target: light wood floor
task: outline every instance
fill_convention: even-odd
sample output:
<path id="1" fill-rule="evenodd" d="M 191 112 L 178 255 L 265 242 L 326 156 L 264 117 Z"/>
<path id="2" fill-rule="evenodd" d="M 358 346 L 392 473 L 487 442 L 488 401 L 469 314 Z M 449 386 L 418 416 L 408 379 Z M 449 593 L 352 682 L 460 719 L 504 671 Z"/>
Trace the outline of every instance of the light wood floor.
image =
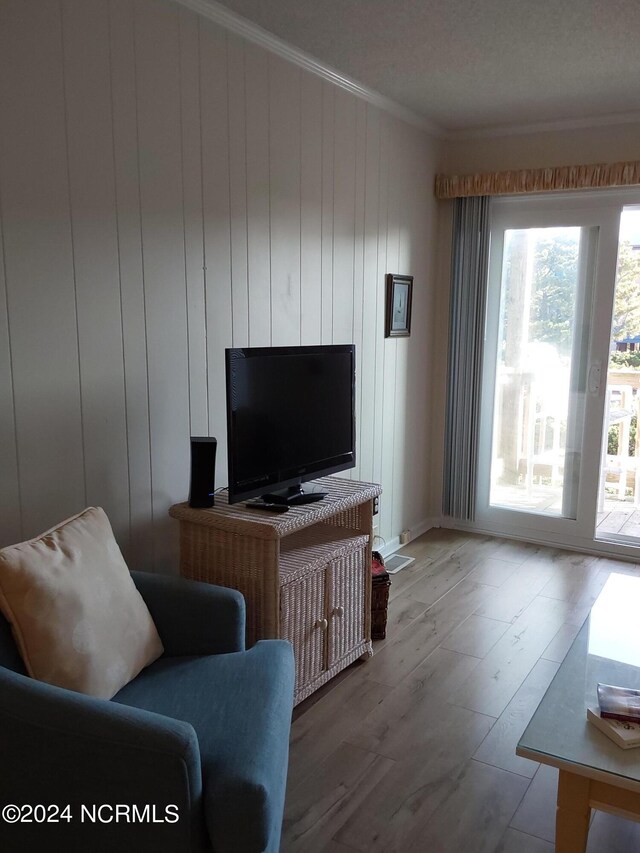
<path id="1" fill-rule="evenodd" d="M 386 640 L 377 642 L 373 659 L 352 666 L 296 709 L 293 728 L 282 852 L 326 853 L 427 851 L 431 853 L 553 853 L 556 771 L 515 756 L 515 745 L 611 570 L 640 575 L 640 566 L 563 551 L 446 530 L 432 530 L 401 551 L 417 559 L 393 578 Z M 595 812 L 589 836 L 588 853 L 629 853 L 640 850 L 640 825 Z"/>

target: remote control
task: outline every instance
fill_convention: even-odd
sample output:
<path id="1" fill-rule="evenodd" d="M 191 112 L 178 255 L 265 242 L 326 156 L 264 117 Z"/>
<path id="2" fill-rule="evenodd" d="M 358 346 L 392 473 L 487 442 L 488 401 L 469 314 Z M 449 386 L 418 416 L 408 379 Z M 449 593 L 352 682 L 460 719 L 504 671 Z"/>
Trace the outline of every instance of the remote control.
<path id="1" fill-rule="evenodd" d="M 280 513 L 287 512 L 290 508 L 284 504 L 268 503 L 259 501 L 254 503 L 250 502 L 245 503 L 245 506 L 250 509 L 264 510 L 271 512 Z"/>

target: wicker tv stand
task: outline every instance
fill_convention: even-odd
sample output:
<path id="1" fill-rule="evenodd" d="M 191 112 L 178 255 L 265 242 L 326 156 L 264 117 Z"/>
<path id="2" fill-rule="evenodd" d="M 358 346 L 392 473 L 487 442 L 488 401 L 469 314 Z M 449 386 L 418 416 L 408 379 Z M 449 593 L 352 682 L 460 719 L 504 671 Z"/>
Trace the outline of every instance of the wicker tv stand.
<path id="1" fill-rule="evenodd" d="M 322 501 L 290 508 L 286 513 L 278 514 L 247 509 L 243 504 L 228 505 L 226 492 L 216 495 L 216 505 L 209 509 L 192 509 L 185 503 L 172 506 L 169 514 L 180 521 L 180 572 L 185 577 L 236 588 L 244 594 L 247 611 L 247 645 L 261 638 L 284 638 L 292 641 L 296 664 L 296 704 L 358 658 L 371 655 L 371 556 L 373 499 L 382 491 L 378 485 L 327 476 L 315 482 L 328 494 Z"/>

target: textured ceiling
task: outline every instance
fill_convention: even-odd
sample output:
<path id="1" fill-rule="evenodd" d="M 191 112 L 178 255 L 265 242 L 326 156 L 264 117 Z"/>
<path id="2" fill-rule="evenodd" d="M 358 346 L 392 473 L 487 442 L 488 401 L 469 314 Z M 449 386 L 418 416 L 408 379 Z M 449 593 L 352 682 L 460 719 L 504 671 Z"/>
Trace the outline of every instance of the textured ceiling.
<path id="1" fill-rule="evenodd" d="M 465 130 L 498 126 L 597 118 L 640 110 L 640 3 L 636 0 L 223 0 L 223 5 L 353 79 L 415 111 L 446 130 Z"/>

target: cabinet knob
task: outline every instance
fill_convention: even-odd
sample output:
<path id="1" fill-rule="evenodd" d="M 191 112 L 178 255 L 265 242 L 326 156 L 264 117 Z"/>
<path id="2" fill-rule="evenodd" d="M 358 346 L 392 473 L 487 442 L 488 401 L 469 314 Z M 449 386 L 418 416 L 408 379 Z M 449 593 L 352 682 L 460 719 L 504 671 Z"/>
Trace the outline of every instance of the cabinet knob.
<path id="1" fill-rule="evenodd" d="M 326 618 L 322 618 L 324 619 L 317 620 L 314 625 L 315 628 L 319 628 L 323 630 L 326 630 L 328 626 L 328 621 Z"/>
<path id="2" fill-rule="evenodd" d="M 333 609 L 333 614 L 338 617 L 342 617 L 344 614 L 344 609 L 342 606 L 338 606 Z"/>

